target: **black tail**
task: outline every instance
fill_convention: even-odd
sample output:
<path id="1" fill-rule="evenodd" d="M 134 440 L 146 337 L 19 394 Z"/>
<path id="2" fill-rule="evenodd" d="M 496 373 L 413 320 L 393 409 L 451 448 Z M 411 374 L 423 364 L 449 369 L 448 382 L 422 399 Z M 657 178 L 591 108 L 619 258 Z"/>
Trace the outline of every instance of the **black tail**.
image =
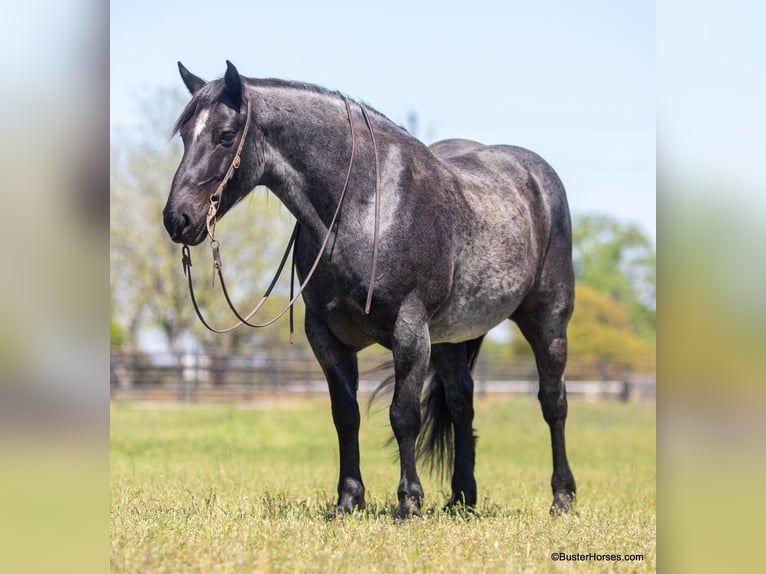
<path id="1" fill-rule="evenodd" d="M 454 458 L 454 451 L 452 422 L 449 414 L 443 380 L 435 372 L 433 367 L 429 367 L 429 371 L 427 376 L 421 401 L 421 429 L 417 439 L 416 452 L 418 459 L 429 458 L 429 469 L 431 473 L 437 472 L 443 478 L 446 472 L 453 466 Z M 391 391 L 395 382 L 395 375 L 390 375 L 383 380 L 373 392 L 368 402 L 368 411 L 378 397 Z M 375 371 L 383 371 L 389 369 L 394 365 L 387 363 L 378 367 Z M 392 435 L 386 444 L 390 444 L 395 440 Z"/>
<path id="2" fill-rule="evenodd" d="M 429 469 L 431 473 L 437 473 L 444 479 L 454 466 L 454 449 L 453 426 L 448 407 L 444 382 L 434 368 L 430 365 L 421 401 L 421 428 L 417 441 L 417 459 L 429 459 Z M 469 371 L 473 371 L 484 336 L 466 342 L 466 359 Z M 376 397 L 382 392 L 392 388 L 396 378 L 392 375 L 384 380 L 374 391 L 368 402 L 368 410 Z M 393 363 L 388 363 L 375 370 L 392 369 Z M 463 390 L 470 396 L 473 392 L 473 388 Z M 477 439 L 474 431 L 474 445 Z"/>
<path id="3" fill-rule="evenodd" d="M 367 406 L 369 412 L 372 406 L 372 405 L 381 393 L 386 394 L 392 391 L 395 380 L 394 374 L 391 374 L 384 379 L 375 389 L 369 398 Z M 385 372 L 389 372 L 393 373 L 394 367 L 393 361 L 388 361 L 373 368 L 365 372 L 365 374 L 370 375 L 377 374 Z"/>
<path id="4" fill-rule="evenodd" d="M 436 472 L 443 480 L 454 466 L 454 438 L 453 423 L 449 411 L 444 383 L 437 372 L 432 378 L 425 391 L 421 402 L 422 424 L 417 443 L 417 456 L 421 459 L 426 458 L 430 459 L 430 473 Z M 466 360 L 469 371 L 473 371 L 484 336 L 465 342 Z M 467 387 L 460 390 L 462 394 L 472 401 L 473 387 L 471 378 L 460 381 Z M 474 429 L 473 434 L 474 448 L 477 438 Z"/>
<path id="5" fill-rule="evenodd" d="M 424 393 L 421 403 L 422 420 L 420 433 L 417 440 L 417 459 L 429 459 L 429 469 L 432 474 L 437 473 L 443 480 L 454 465 L 454 446 L 452 421 L 449 413 L 444 384 L 439 374 L 434 374 Z"/>
<path id="6" fill-rule="evenodd" d="M 446 399 L 442 381 L 435 373 L 433 366 L 429 366 L 421 402 L 421 428 L 416 445 L 416 454 L 418 459 L 426 457 L 431 459 L 430 472 L 438 468 L 443 471 L 445 459 L 449 462 L 448 469 L 454 457 L 451 446 L 452 436 L 451 420 L 447 410 Z M 375 389 L 368 400 L 367 408 L 369 412 L 374 402 L 381 396 L 392 392 L 396 377 L 392 374 L 384 379 Z M 393 370 L 393 362 L 387 362 L 370 371 L 372 373 Z M 393 434 L 386 443 L 386 447 L 391 445 L 395 440 Z M 434 385 L 439 386 L 438 390 L 434 391 Z"/>

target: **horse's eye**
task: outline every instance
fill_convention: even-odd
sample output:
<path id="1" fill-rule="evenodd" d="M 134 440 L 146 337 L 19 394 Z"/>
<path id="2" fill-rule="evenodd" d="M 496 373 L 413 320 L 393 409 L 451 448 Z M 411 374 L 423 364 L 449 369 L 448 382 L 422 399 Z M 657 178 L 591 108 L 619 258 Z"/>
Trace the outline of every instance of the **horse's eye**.
<path id="1" fill-rule="evenodd" d="M 219 143 L 222 145 L 227 147 L 231 146 L 234 142 L 235 137 L 235 133 L 231 131 L 223 131 L 219 138 Z"/>

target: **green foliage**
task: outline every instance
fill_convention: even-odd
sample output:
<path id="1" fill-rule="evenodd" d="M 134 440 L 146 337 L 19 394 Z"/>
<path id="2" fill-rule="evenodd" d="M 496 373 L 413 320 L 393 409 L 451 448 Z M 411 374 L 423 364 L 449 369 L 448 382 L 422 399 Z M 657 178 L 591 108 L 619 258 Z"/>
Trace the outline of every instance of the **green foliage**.
<path id="1" fill-rule="evenodd" d="M 624 372 L 651 372 L 655 370 L 655 348 L 651 341 L 637 335 L 632 327 L 631 318 L 626 307 L 590 285 L 585 284 L 578 287 L 575 311 L 568 330 L 570 359 L 568 369 L 570 376 L 577 373 L 598 373 L 600 377 L 605 379 L 615 377 Z"/>
<path id="2" fill-rule="evenodd" d="M 368 510 L 327 523 L 323 515 L 334 502 L 337 473 L 337 442 L 327 398 L 274 399 L 242 407 L 221 405 L 171 406 L 154 410 L 113 403 L 111 414 L 111 570 L 115 572 L 500 572 L 557 571 L 551 552 L 644 554 L 643 562 L 621 562 L 619 572 L 648 572 L 656 569 L 655 404 L 589 404 L 571 400 L 567 428 L 570 459 L 578 482 L 578 514 L 553 519 L 548 515 L 550 465 L 549 434 L 535 398 L 476 398 L 476 424 L 479 434 L 476 470 L 480 501 L 477 515 L 442 512 L 449 485 L 423 473 L 426 512 L 422 518 L 398 525 L 392 520 L 399 466 L 384 443 L 391 433 L 385 408 L 363 418 L 360 441 Z M 591 561 L 587 565 L 574 563 L 590 572 L 615 571 L 614 563 Z"/>
<path id="3" fill-rule="evenodd" d="M 110 344 L 115 347 L 121 347 L 125 343 L 127 336 L 125 330 L 114 318 L 110 318 Z"/>
<path id="4" fill-rule="evenodd" d="M 653 340 L 656 329 L 656 255 L 650 239 L 634 224 L 625 224 L 607 215 L 590 214 L 575 217 L 573 223 L 573 262 L 578 285 L 588 285 L 599 290 L 624 307 L 629 314 L 631 330 L 645 338 Z"/>
<path id="5" fill-rule="evenodd" d="M 573 220 L 573 261 L 576 278 L 575 310 L 568 329 L 569 353 L 567 377 L 596 376 L 604 379 L 618 377 L 627 372 L 653 372 L 656 368 L 655 350 L 656 328 L 656 256 L 651 242 L 635 225 L 622 223 L 607 215 L 581 215 Z M 516 326 L 508 351 L 511 356 L 531 358 L 532 350 Z"/>
<path id="6" fill-rule="evenodd" d="M 603 379 L 615 378 L 627 372 L 651 372 L 656 369 L 655 346 L 652 341 L 638 335 L 633 327 L 630 315 L 625 306 L 605 293 L 587 284 L 577 285 L 575 310 L 568 329 L 569 356 L 567 370 L 567 377 L 597 376 Z M 514 336 L 509 346 L 510 355 L 523 357 L 532 355 L 531 349 L 519 330 L 514 325 Z"/>
<path id="7" fill-rule="evenodd" d="M 569 355 L 567 370 L 567 377 L 599 377 L 604 379 L 619 377 L 628 372 L 653 372 L 656 368 L 655 350 L 656 344 L 656 256 L 651 242 L 635 225 L 622 223 L 607 215 L 582 215 L 573 219 L 573 261 L 576 277 L 575 310 L 568 329 Z M 514 324 L 510 344 L 488 340 L 481 351 L 487 360 L 506 364 L 533 361 L 532 350 L 518 328 Z"/>

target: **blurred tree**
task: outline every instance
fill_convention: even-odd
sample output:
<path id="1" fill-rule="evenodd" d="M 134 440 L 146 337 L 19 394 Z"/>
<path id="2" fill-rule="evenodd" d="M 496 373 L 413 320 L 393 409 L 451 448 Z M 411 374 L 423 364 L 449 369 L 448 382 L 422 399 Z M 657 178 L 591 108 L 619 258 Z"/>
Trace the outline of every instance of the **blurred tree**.
<path id="1" fill-rule="evenodd" d="M 655 370 L 656 310 L 656 256 L 651 242 L 635 225 L 622 223 L 610 216 L 598 214 L 576 216 L 573 221 L 573 261 L 576 278 L 575 310 L 568 329 L 569 351 L 567 374 L 589 376 L 596 374 L 603 378 L 615 377 L 627 371 L 650 372 Z M 490 343 L 488 350 L 496 357 L 530 357 L 533 351 L 514 324 L 511 343 L 504 352 L 498 343 Z"/>
<path id="2" fill-rule="evenodd" d="M 122 347 L 125 343 L 126 338 L 126 334 L 125 330 L 114 318 L 110 318 L 110 342 L 111 346 L 116 347 Z"/>
<path id="3" fill-rule="evenodd" d="M 588 214 L 575 217 L 573 221 L 573 261 L 578 288 L 582 285 L 589 285 L 605 293 L 627 310 L 630 320 L 629 329 L 647 340 L 654 340 L 656 329 L 656 255 L 651 241 L 636 225 L 623 223 L 610 216 L 601 214 Z"/>
<path id="4" fill-rule="evenodd" d="M 582 284 L 577 287 L 576 307 L 568 329 L 569 345 L 569 362 L 567 370 L 570 376 L 576 373 L 597 373 L 603 379 L 616 377 L 625 372 L 653 372 L 656 367 L 654 342 L 638 335 L 633 329 L 628 308 L 605 293 L 587 284 Z"/>
<path id="5" fill-rule="evenodd" d="M 113 320 L 123 327 L 127 344 L 137 348 L 139 332 L 150 327 L 158 328 L 165 336 L 168 346 L 181 359 L 183 337 L 190 336 L 213 357 L 238 352 L 246 344 L 255 344 L 264 349 L 288 342 L 287 327 L 258 330 L 244 328 L 227 335 L 211 334 L 200 324 L 192 307 L 180 261 L 180 247 L 170 240 L 163 226 L 161 213 L 182 153 L 180 137 L 168 142 L 168 134 L 177 114 L 183 109 L 186 99 L 179 91 L 159 90 L 140 103 L 142 122 L 126 133 L 113 135 L 111 154 L 111 225 L 110 274 Z M 293 225 L 294 219 L 265 188 L 257 188 L 218 224 L 217 231 L 229 289 L 233 298 L 245 313 L 260 298 L 271 279 Z M 196 294 L 211 324 L 227 327 L 237 322 L 223 301 L 219 286 L 211 287 L 212 265 L 209 245 L 205 242 L 192 250 Z M 289 270 L 285 270 L 283 280 L 270 301 L 253 321 L 266 316 L 285 304 Z"/>
<path id="6" fill-rule="evenodd" d="M 628 310 L 623 304 L 613 299 L 610 295 L 586 283 L 577 286 L 575 311 L 568 327 L 569 358 L 567 368 L 568 376 L 592 376 L 597 375 L 603 379 L 618 377 L 626 372 L 653 372 L 656 367 L 654 343 L 640 336 L 633 331 Z M 524 357 L 533 355 L 531 349 L 518 328 L 514 326 L 514 334 L 508 350 L 511 356 Z"/>

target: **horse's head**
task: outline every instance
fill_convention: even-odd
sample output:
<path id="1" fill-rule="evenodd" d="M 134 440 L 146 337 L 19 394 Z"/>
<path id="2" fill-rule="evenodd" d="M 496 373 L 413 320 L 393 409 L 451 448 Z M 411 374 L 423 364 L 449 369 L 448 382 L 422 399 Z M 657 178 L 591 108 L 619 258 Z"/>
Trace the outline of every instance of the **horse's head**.
<path id="1" fill-rule="evenodd" d="M 179 62 L 179 70 L 185 85 L 193 96 L 176 123 L 174 131 L 180 133 L 184 146 L 183 157 L 174 177 L 169 197 L 163 212 L 164 225 L 173 241 L 193 245 L 199 244 L 206 236 L 206 219 L 211 203 L 211 199 L 232 164 L 247 122 L 247 93 L 241 77 L 234 66 L 228 60 L 225 77 L 208 83 L 191 73 Z M 241 163 L 219 198 L 213 198 L 218 202 L 217 217 L 219 218 L 256 185 L 263 171 L 263 159 L 260 130 L 254 125 L 250 125 L 241 153 Z"/>

